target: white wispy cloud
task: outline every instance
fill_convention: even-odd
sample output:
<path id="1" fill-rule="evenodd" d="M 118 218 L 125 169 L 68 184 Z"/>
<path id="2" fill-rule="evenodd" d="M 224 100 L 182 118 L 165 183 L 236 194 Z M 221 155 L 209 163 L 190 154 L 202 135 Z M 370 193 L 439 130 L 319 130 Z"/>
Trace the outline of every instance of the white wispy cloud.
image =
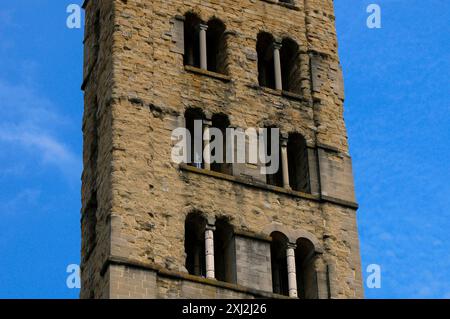
<path id="1" fill-rule="evenodd" d="M 0 139 L 1 141 L 17 145 L 17 144 L 30 151 L 42 160 L 43 163 L 53 165 L 59 168 L 64 174 L 69 173 L 74 169 L 77 170 L 79 167 L 79 162 L 75 154 L 63 143 L 57 140 L 56 137 L 50 136 L 45 133 L 33 133 L 25 128 L 21 128 L 14 131 L 5 131 L 0 128 Z"/>
<path id="2" fill-rule="evenodd" d="M 28 81 L 24 84 L 12 84 L 0 79 L 0 124 L 0 143 L 8 146 L 3 148 L 6 152 L 19 150 L 27 153 L 30 158 L 22 159 L 34 168 L 36 159 L 43 165 L 49 165 L 58 169 L 66 177 L 73 178 L 79 173 L 81 165 L 79 157 L 64 140 L 62 134 L 67 126 L 71 125 L 69 120 L 59 114 L 56 108 L 51 101 L 40 95 Z M 3 169 L 7 169 L 16 163 L 6 163 Z M 9 158 L 14 158 L 13 154 L 10 154 Z"/>

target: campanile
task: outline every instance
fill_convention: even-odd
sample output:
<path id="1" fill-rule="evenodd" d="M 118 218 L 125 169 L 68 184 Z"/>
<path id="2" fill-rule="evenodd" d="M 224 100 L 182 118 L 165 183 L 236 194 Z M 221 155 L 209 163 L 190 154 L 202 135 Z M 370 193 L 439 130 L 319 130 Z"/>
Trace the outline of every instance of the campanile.
<path id="1" fill-rule="evenodd" d="M 81 227 L 82 231 L 81 298 L 363 298 L 363 291 L 356 214 L 358 206 L 355 199 L 351 160 L 343 114 L 344 97 L 343 80 L 337 49 L 333 0 L 86 0 L 84 78 L 83 158 Z M 201 155 L 191 150 L 188 163 L 175 163 L 171 156 L 175 142 L 172 133 L 176 128 L 186 128 L 194 139 L 194 124 L 200 120 L 205 149 L 213 139 L 211 129 L 279 128 L 279 150 L 279 170 L 271 175 L 261 174 L 262 163 L 206 163 Z M 246 147 L 231 150 L 235 153 L 245 151 Z"/>

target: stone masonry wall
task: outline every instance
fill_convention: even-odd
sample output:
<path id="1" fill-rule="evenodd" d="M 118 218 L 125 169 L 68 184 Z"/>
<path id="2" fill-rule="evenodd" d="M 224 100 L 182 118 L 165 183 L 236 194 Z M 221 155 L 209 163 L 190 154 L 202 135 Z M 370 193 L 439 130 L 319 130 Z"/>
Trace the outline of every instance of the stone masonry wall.
<path id="1" fill-rule="evenodd" d="M 240 285 L 263 291 L 272 291 L 272 282 L 271 278 L 272 274 L 271 268 L 270 249 L 270 243 L 268 242 L 240 236 L 235 236 L 236 244 L 236 253 L 237 275 L 237 281 Z"/>
<path id="2" fill-rule="evenodd" d="M 110 254 L 110 221 L 112 205 L 111 197 L 112 193 L 111 186 L 112 138 L 112 115 L 111 100 L 113 79 L 112 74 L 112 44 L 114 12 L 112 1 L 86 1 L 85 33 L 84 80 L 82 85 L 85 92 L 84 99 L 85 104 L 82 127 L 84 148 L 83 157 L 82 189 L 81 194 L 82 198 L 81 219 L 82 234 L 86 233 L 88 227 L 87 222 L 87 206 L 93 199 L 95 191 L 97 195 L 97 211 L 93 211 L 97 221 L 94 227 L 96 234 L 96 239 L 94 243 L 87 243 L 87 238 L 82 236 L 81 267 L 81 276 L 82 288 L 80 298 L 99 298 L 106 297 L 109 292 L 109 283 L 100 276 L 101 267 Z M 97 40 L 94 34 L 96 15 L 98 17 L 100 28 Z M 92 154 L 93 144 L 97 144 L 97 156 Z M 92 252 L 87 252 L 87 247 L 93 247 Z M 94 141 L 96 134 L 98 140 Z"/>
<path id="3" fill-rule="evenodd" d="M 224 299 L 252 299 L 256 297 L 269 297 L 272 295 L 260 291 L 248 289 L 244 287 L 235 287 L 235 289 L 231 289 L 225 285 L 206 283 L 208 281 L 203 279 L 184 278 L 166 274 L 159 274 L 156 270 L 143 269 L 121 265 L 111 265 L 108 271 L 104 276 L 111 282 L 111 286 L 109 298 L 116 299 L 146 299 L 165 298 L 176 299 L 180 298 L 189 299 L 213 299 L 217 298 Z"/>
<path id="4" fill-rule="evenodd" d="M 95 291 L 95 297 L 126 297 L 126 270 L 112 266 L 101 276 L 101 269 L 109 255 L 156 265 L 171 271 L 185 273 L 184 224 L 187 214 L 195 210 L 209 217 L 228 217 L 234 229 L 268 236 L 268 226 L 275 222 L 312 235 L 324 253 L 317 256 L 316 267 L 320 281 L 319 298 L 358 298 L 363 296 L 355 206 L 322 200 L 318 194 L 314 199 L 243 184 L 183 169 L 171 161 L 171 131 L 180 125 L 180 117 L 188 107 L 199 107 L 208 113 L 224 113 L 228 115 L 232 126 L 249 127 L 278 126 L 282 133 L 298 132 L 304 136 L 311 153 L 315 154 L 319 145 L 328 146 L 345 155 L 349 152 L 343 116 L 343 90 L 337 48 L 332 0 L 296 0 L 296 9 L 260 0 L 179 0 L 165 1 L 135 0 L 102 0 L 102 50 L 104 59 L 86 90 L 85 105 L 88 110 L 95 94 L 99 100 L 101 119 L 100 157 L 97 181 L 99 188 L 99 245 L 89 261 L 84 261 L 82 297 L 89 297 L 89 290 Z M 189 11 L 195 12 L 205 21 L 217 16 L 227 27 L 228 80 L 186 70 L 177 45 L 178 38 L 174 21 Z M 300 46 L 301 97 L 290 97 L 258 86 L 256 39 L 259 31 L 269 32 L 277 38 L 290 37 Z M 187 297 L 207 289 L 217 291 L 211 294 L 204 291 L 205 296 L 219 297 L 227 294 L 207 287 L 157 277 L 155 287 L 151 273 L 141 271 L 132 274 L 133 280 L 149 284 L 145 293 L 152 297 Z M 83 204 L 92 189 L 87 170 L 83 176 Z M 333 178 L 340 179 L 342 170 L 350 182 L 344 186 L 351 194 L 353 186 L 349 171 L 337 169 Z M 338 190 L 332 193 L 345 202 L 352 198 L 346 191 Z M 349 156 L 335 156 L 335 167 L 344 167 Z M 88 17 L 94 13 L 94 2 L 89 0 L 86 8 Z M 319 186 L 318 175 L 312 172 L 315 192 Z M 135 296 L 145 296 L 141 289 Z M 329 278 L 330 287 L 323 286 Z"/>

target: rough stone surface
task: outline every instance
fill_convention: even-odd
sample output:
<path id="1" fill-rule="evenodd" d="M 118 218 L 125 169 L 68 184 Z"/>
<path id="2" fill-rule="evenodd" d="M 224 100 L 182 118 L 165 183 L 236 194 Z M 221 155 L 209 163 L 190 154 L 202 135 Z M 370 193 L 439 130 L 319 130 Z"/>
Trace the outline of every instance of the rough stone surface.
<path id="1" fill-rule="evenodd" d="M 231 298 L 252 297 L 251 291 L 246 293 L 205 283 L 169 278 L 153 271 L 123 266 L 107 265 L 111 255 L 137 262 L 150 263 L 176 273 L 185 274 L 184 225 L 187 214 L 195 210 L 207 217 L 227 217 L 234 229 L 269 236 L 273 223 L 283 225 L 287 232 L 307 234 L 316 244 L 315 264 L 319 298 L 362 298 L 363 294 L 353 183 L 346 131 L 343 116 L 343 84 L 338 55 L 332 0 L 295 0 L 295 8 L 259 0 L 178 0 L 166 1 L 134 0 L 86 1 L 86 28 L 84 72 L 85 108 L 83 123 L 84 142 L 82 188 L 82 298 L 190 298 L 194 297 Z M 308 147 L 310 174 L 313 198 L 244 184 L 183 169 L 171 161 L 171 131 L 180 125 L 179 118 L 188 107 L 198 107 L 211 114 L 224 113 L 228 115 L 232 126 L 245 128 L 275 125 L 284 133 L 298 132 L 305 137 Z M 230 80 L 189 71 L 184 67 L 177 18 L 192 10 L 204 21 L 218 17 L 226 26 L 227 75 Z M 258 84 L 256 42 L 259 31 L 265 31 L 280 39 L 288 36 L 299 45 L 300 98 L 260 88 Z M 95 192 L 97 197 L 95 243 L 88 242 L 88 206 Z M 253 288 L 269 290 L 268 277 L 264 279 Z M 238 285 L 252 285 L 244 279 Z M 97 144 L 96 159 L 91 153 Z M 100 28 L 95 27 L 97 12 Z"/>
<path id="2" fill-rule="evenodd" d="M 249 238 L 238 236 L 236 236 L 236 254 L 237 276 L 237 282 L 241 285 L 263 291 L 270 291 L 272 290 L 270 248 L 270 243 L 263 241 L 253 240 Z"/>

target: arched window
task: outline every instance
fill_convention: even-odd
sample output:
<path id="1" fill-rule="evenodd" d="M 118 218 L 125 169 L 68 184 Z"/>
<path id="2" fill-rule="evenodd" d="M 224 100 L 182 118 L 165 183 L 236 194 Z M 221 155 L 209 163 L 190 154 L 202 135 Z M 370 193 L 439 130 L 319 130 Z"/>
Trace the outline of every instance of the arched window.
<path id="1" fill-rule="evenodd" d="M 196 67 L 200 67 L 200 53 L 199 36 L 199 32 L 198 27 L 202 22 L 200 18 L 195 14 L 190 12 L 185 15 L 184 30 L 184 41 L 185 49 L 184 60 L 184 64 Z"/>
<path id="2" fill-rule="evenodd" d="M 287 148 L 288 154 L 289 182 L 292 189 L 298 191 L 308 193 L 310 192 L 309 171 L 308 158 L 308 154 L 305 140 L 303 136 L 297 133 L 293 133 L 289 135 Z"/>
<path id="3" fill-rule="evenodd" d="M 216 229 L 214 233 L 214 245 L 215 271 L 216 279 L 220 281 L 228 282 L 232 283 L 236 283 L 236 256 L 234 240 L 234 234 L 232 226 L 224 219 L 218 219 L 215 225 Z"/>
<path id="4" fill-rule="evenodd" d="M 258 75 L 259 85 L 265 87 L 275 89 L 275 82 L 274 59 L 274 50 L 273 48 L 274 40 L 273 36 L 268 33 L 263 32 L 258 35 L 257 40 L 258 69 Z"/>
<path id="5" fill-rule="evenodd" d="M 184 30 L 184 43 L 185 47 L 184 60 L 185 65 L 193 66 L 198 68 L 202 67 L 212 72 L 227 74 L 227 50 L 225 30 L 226 30 L 224 23 L 215 18 L 212 19 L 205 25 L 201 19 L 195 14 L 190 12 L 185 15 Z M 201 34 L 203 34 L 206 33 L 206 46 L 201 45 Z M 206 57 L 203 63 L 202 61 L 202 56 Z"/>
<path id="6" fill-rule="evenodd" d="M 219 148 L 219 142 L 222 149 L 222 158 L 220 163 L 215 162 L 211 164 L 211 170 L 222 173 L 227 174 L 232 174 L 232 164 L 227 164 L 226 161 L 227 143 L 226 134 L 226 130 L 229 126 L 230 122 L 227 115 L 221 113 L 219 114 L 214 114 L 212 117 L 212 127 L 217 129 L 221 131 L 222 135 L 222 141 L 216 140 L 216 136 L 210 141 Z M 217 157 L 221 157 L 217 149 L 212 149 L 212 156 Z"/>
<path id="7" fill-rule="evenodd" d="M 208 70 L 214 72 L 226 74 L 227 62 L 227 51 L 225 35 L 225 26 L 220 20 L 216 19 L 212 19 L 208 22 L 207 39 L 207 60 Z"/>
<path id="8" fill-rule="evenodd" d="M 315 251 L 313 243 L 307 239 L 303 238 L 297 239 L 297 247 L 295 251 L 296 261 L 297 287 L 299 297 L 303 299 L 318 299 L 317 276 L 315 268 Z"/>
<path id="9" fill-rule="evenodd" d="M 299 52 L 299 48 L 297 43 L 291 39 L 285 38 L 282 42 L 282 46 L 280 51 L 280 55 L 282 78 L 282 82 L 283 90 L 299 94 L 301 93 L 301 78 L 300 73 Z"/>
<path id="10" fill-rule="evenodd" d="M 288 296 L 289 294 L 288 280 L 287 257 L 287 250 L 288 238 L 283 234 L 279 232 L 273 232 L 271 235 L 272 240 L 271 245 L 271 258 L 272 276 L 273 292 L 279 294 Z"/>
<path id="11" fill-rule="evenodd" d="M 188 108 L 185 113 L 185 122 L 186 128 L 190 133 L 190 142 L 187 146 L 187 153 L 190 154 L 190 165 L 199 168 L 203 168 L 203 121 L 205 116 L 202 110 L 198 108 Z"/>
<path id="12" fill-rule="evenodd" d="M 190 274 L 198 276 L 206 277 L 205 252 L 205 234 L 206 220 L 200 214 L 196 213 L 192 213 L 187 216 L 185 223 L 185 242 L 186 264 L 186 268 Z"/>

